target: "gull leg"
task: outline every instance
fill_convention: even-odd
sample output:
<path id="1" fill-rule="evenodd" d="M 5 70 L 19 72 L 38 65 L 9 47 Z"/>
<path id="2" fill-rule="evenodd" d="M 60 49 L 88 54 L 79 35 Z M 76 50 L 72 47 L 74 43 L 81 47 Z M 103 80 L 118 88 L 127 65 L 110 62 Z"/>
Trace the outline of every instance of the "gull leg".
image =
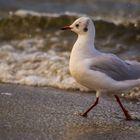
<path id="1" fill-rule="evenodd" d="M 80 114 L 81 116 L 86 117 L 87 117 L 88 112 L 89 112 L 98 104 L 99 98 L 100 97 L 96 97 L 96 101 L 84 112 Z"/>
<path id="2" fill-rule="evenodd" d="M 122 104 L 118 96 L 116 94 L 115 96 L 116 100 L 121 108 L 126 118 L 126 120 L 132 120 L 132 118 L 128 111 L 129 110 L 126 110 L 124 106 Z"/>

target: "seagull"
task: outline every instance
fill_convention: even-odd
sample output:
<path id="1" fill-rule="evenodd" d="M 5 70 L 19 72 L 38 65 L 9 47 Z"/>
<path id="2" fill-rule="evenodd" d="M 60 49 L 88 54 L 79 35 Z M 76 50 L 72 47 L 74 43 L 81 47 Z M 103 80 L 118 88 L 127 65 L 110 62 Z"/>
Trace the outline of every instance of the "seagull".
<path id="1" fill-rule="evenodd" d="M 69 67 L 71 75 L 74 77 L 77 82 L 86 87 L 89 89 L 97 91 L 96 92 L 96 101 L 86 110 L 82 113 L 80 113 L 81 116 L 86 117 L 89 112 L 99 103 L 99 97 L 104 93 L 112 93 L 122 110 L 127 121 L 128 120 L 132 120 L 132 117 L 128 110 L 124 107 L 120 100 L 119 96 L 117 94 L 118 92 L 131 89 L 137 86 L 140 86 L 140 63 L 138 62 L 130 61 L 126 61 L 121 59 L 115 55 L 110 53 L 103 53 L 96 49 L 94 44 L 95 42 L 95 27 L 93 22 L 91 18 L 87 17 L 81 17 L 76 20 L 69 26 L 66 26 L 60 29 L 65 30 L 70 30 L 74 32 L 78 35 L 78 37 L 72 49 L 70 57 Z"/>

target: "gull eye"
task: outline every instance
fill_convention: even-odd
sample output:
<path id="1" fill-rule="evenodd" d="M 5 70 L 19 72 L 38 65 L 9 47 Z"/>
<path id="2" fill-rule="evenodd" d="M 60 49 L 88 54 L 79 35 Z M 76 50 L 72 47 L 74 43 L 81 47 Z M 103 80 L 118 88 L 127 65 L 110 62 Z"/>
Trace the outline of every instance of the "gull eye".
<path id="1" fill-rule="evenodd" d="M 79 24 L 74 25 L 78 28 L 79 26 Z"/>

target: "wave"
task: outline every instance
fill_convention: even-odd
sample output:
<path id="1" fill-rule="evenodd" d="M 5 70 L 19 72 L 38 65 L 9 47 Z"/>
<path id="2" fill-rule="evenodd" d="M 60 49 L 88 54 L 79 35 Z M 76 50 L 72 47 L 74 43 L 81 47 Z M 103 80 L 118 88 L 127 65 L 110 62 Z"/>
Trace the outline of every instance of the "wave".
<path id="1" fill-rule="evenodd" d="M 9 16 L 4 18 L 0 18 L 0 34 L 1 32 L 0 39 L 2 40 L 19 39 L 28 37 L 28 35 L 34 36 L 40 33 L 41 33 L 42 36 L 46 34 L 46 29 L 47 31 L 54 30 L 59 30 L 61 26 L 67 25 L 71 23 L 77 18 L 81 16 L 87 16 L 84 14 L 73 13 L 67 12 L 62 14 L 48 13 L 41 13 L 30 11 L 23 10 L 19 10 L 15 12 L 9 12 Z M 110 19 L 105 18 L 101 17 L 97 16 L 99 17 L 92 17 L 95 23 L 97 34 L 97 38 L 109 36 L 110 35 L 115 38 L 115 39 L 120 37 L 124 39 L 124 41 L 140 42 L 139 30 L 140 28 L 140 20 L 136 20 L 132 19 L 131 20 L 121 19 L 114 19 L 110 17 Z"/>

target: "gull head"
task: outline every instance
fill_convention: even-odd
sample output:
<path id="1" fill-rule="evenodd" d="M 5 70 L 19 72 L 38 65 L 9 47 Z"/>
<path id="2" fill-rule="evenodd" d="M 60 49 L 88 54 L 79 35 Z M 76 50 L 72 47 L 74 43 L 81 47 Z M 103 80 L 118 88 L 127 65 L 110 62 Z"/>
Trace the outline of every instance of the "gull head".
<path id="1" fill-rule="evenodd" d="M 88 17 L 81 17 L 79 18 L 73 22 L 70 26 L 66 26 L 60 29 L 65 30 L 70 30 L 78 34 L 78 35 L 82 35 L 92 33 L 96 34 L 95 33 L 95 29 L 94 25 L 92 21 L 93 20 Z"/>

